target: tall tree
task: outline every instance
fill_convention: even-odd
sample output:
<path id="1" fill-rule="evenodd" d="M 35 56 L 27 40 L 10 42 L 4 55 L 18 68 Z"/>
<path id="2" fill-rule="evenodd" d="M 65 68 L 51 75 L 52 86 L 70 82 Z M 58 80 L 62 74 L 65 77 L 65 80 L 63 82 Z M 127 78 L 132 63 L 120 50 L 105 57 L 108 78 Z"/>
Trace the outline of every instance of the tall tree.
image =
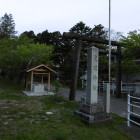
<path id="1" fill-rule="evenodd" d="M 89 35 L 91 30 L 91 28 L 87 26 L 86 25 L 86 24 L 81 21 L 80 22 L 73 26 L 69 31 L 69 32 L 83 35 Z"/>
<path id="2" fill-rule="evenodd" d="M 9 16 L 6 12 L 5 14 L 2 18 L 1 16 L 0 23 L 0 38 L 9 38 L 13 36 L 17 33 L 15 30 L 15 24 L 13 19 L 12 14 L 9 14 Z"/>
<path id="3" fill-rule="evenodd" d="M 134 75 L 140 74 L 140 65 L 137 64 L 139 59 L 140 59 L 140 32 L 136 30 L 135 31 L 129 32 L 127 37 L 123 36 L 123 38 L 121 39 L 123 46 L 122 54 L 123 54 L 122 66 L 122 70 L 126 72 L 125 73 L 131 74 Z"/>
<path id="4" fill-rule="evenodd" d="M 73 69 L 75 69 L 74 66 L 76 62 L 76 54 L 77 56 L 76 52 L 77 50 L 76 48 L 79 43 L 81 42 L 78 41 L 77 43 L 74 38 L 72 41 L 72 39 L 68 39 L 67 41 L 67 45 L 65 46 L 68 51 L 67 50 L 67 55 L 65 55 L 65 60 L 66 60 L 65 62 L 68 69 L 71 69 L 71 71 L 69 71 L 69 79 L 71 79 L 72 75 L 72 68 L 74 73 L 75 70 Z M 87 42 L 83 42 L 81 47 L 80 48 L 81 51 L 78 51 L 78 53 L 81 53 L 77 55 L 80 56 L 80 65 L 78 63 L 77 66 L 79 65 L 79 67 L 76 69 L 80 69 L 78 71 L 78 75 L 76 77 L 78 76 L 78 80 L 80 76 L 84 74 L 85 70 L 86 60 L 85 61 L 86 55 L 86 53 L 85 55 L 87 48 Z M 71 33 L 73 33 L 83 35 L 89 36 L 91 29 L 90 27 L 86 26 L 86 24 L 81 21 L 80 22 L 73 26 L 69 31 Z M 68 64 L 71 64 L 71 66 L 68 66 Z"/>
<path id="5" fill-rule="evenodd" d="M 91 44 L 92 43 L 87 42 L 86 42 L 79 37 L 79 40 L 77 40 L 77 46 L 73 45 L 75 46 L 75 54 L 76 52 L 75 57 L 76 55 L 74 62 L 75 60 L 73 67 L 73 71 L 71 87 L 70 92 L 69 99 L 71 100 L 75 100 L 75 92 L 77 84 L 77 80 L 78 74 L 79 65 L 80 55 L 82 51 L 84 53 L 83 58 L 85 58 L 87 55 L 87 49 Z M 75 25 L 75 26 L 71 28 L 70 32 L 82 35 L 88 36 L 98 40 L 105 39 L 106 39 L 107 33 L 104 29 L 104 27 L 100 24 L 96 26 L 92 29 L 90 27 L 86 26 L 85 25 L 83 22 L 81 22 Z M 98 46 L 99 49 L 100 47 L 100 46 L 94 43 L 93 42 L 92 45 L 94 44 L 94 46 Z M 81 45 L 83 46 L 81 52 Z M 82 59 L 82 60 L 86 60 L 87 59 Z M 86 67 L 87 66 L 83 67 L 86 68 Z M 82 42 L 83 40 L 83 44 Z M 101 46 L 103 46 L 102 44 Z"/>
<path id="6" fill-rule="evenodd" d="M 94 25 L 94 27 L 92 28 L 89 27 L 84 24 L 86 23 L 80 22 L 78 23 L 70 29 L 70 32 L 84 35 L 100 40 L 108 39 L 107 38 L 108 34 L 108 31 L 106 31 L 104 26 L 100 24 L 98 25 Z M 106 50 L 107 49 L 107 45 L 94 43 L 95 42 L 87 42 L 85 40 L 82 44 L 81 55 L 80 60 L 79 73 L 79 77 L 85 73 L 87 65 L 87 50 L 90 46 L 94 46 L 99 48 L 102 49 Z M 100 65 L 99 70 L 100 75 L 99 76 L 101 80 L 102 80 L 107 77 L 107 73 L 106 72 L 108 69 L 108 65 L 107 56 L 103 55 L 105 56 L 100 56 L 99 59 L 100 59 L 99 61 Z M 73 46 L 75 46 L 75 41 L 73 41 Z M 102 78 L 103 77 L 105 78 Z"/>

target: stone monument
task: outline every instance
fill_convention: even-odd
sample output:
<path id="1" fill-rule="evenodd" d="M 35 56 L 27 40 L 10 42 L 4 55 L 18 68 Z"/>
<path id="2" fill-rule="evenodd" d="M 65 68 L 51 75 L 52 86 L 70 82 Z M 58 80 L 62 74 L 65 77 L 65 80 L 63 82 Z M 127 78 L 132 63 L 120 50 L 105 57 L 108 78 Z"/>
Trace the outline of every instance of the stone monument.
<path id="1" fill-rule="evenodd" d="M 75 109 L 74 114 L 78 116 L 84 121 L 91 124 L 101 122 L 110 120 L 110 114 L 105 112 L 104 112 L 102 104 L 98 102 L 98 69 L 99 49 L 95 47 L 92 47 L 88 49 L 87 67 L 87 79 L 86 96 L 82 98 L 81 97 L 80 110 L 76 110 Z"/>

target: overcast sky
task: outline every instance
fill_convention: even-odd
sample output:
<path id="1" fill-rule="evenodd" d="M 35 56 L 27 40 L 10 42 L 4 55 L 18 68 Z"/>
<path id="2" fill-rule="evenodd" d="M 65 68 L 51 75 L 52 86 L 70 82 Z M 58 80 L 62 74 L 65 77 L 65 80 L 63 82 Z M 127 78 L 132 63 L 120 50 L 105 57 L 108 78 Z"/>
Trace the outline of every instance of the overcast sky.
<path id="1" fill-rule="evenodd" d="M 58 31 L 63 32 L 68 32 L 70 28 L 80 21 L 82 21 L 88 26 L 92 28 L 96 25 L 101 24 L 105 27 L 108 28 L 109 6 L 109 0 L 0 0 L 0 17 L 2 17 L 5 13 L 10 14 L 12 14 L 16 25 L 16 29 L 18 32 L 18 34 L 23 33 L 21 32 L 33 30 L 36 34 L 46 30 L 46 29 L 50 32 Z M 116 31 L 123 32 L 125 36 L 130 31 L 136 30 L 140 29 L 140 0 L 111 0 L 111 28 L 115 30 Z"/>

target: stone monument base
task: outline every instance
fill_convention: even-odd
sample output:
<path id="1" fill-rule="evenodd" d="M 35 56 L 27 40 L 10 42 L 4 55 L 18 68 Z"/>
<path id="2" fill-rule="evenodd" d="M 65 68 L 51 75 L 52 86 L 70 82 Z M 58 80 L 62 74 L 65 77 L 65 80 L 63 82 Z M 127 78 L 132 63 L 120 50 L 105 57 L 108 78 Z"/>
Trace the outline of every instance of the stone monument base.
<path id="1" fill-rule="evenodd" d="M 85 113 L 79 110 L 75 110 L 74 113 L 75 115 L 80 117 L 81 120 L 89 124 L 96 124 L 105 123 L 111 121 L 111 115 L 107 113 L 102 112 L 98 113 L 90 114 Z"/>
<path id="2" fill-rule="evenodd" d="M 102 108 L 101 104 L 97 103 L 91 104 L 81 103 L 80 106 L 80 110 L 88 114 L 93 114 L 103 112 L 103 106 Z"/>
<path id="3" fill-rule="evenodd" d="M 80 117 L 80 119 L 89 124 L 96 124 L 106 122 L 111 121 L 111 115 L 107 113 L 106 114 L 103 110 L 103 108 L 99 103 L 91 104 L 89 105 L 85 103 L 81 103 L 80 108 L 80 110 L 75 110 L 74 113 L 75 115 Z"/>

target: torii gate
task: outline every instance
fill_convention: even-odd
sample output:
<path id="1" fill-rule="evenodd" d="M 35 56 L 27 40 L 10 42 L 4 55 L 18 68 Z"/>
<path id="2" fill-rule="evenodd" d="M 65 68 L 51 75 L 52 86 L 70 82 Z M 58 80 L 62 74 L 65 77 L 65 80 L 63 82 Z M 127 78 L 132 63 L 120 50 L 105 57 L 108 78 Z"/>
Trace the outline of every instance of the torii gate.
<path id="1" fill-rule="evenodd" d="M 96 39 L 92 37 L 88 37 L 84 35 L 81 35 L 73 33 L 68 33 L 64 32 L 63 35 L 66 38 L 71 39 L 75 39 L 77 40 L 77 44 L 75 54 L 75 58 L 76 58 L 73 69 L 72 80 L 70 91 L 69 98 L 69 100 L 75 100 L 75 96 L 77 84 L 78 71 L 79 67 L 80 55 L 82 43 L 84 41 L 93 42 L 95 43 L 106 44 L 108 45 L 109 40 L 102 40 Z M 116 52 L 117 58 L 117 64 L 116 81 L 116 97 L 120 97 L 121 95 L 121 44 L 119 42 L 115 41 L 111 41 L 111 43 L 113 46 L 117 46 L 117 54 Z"/>

